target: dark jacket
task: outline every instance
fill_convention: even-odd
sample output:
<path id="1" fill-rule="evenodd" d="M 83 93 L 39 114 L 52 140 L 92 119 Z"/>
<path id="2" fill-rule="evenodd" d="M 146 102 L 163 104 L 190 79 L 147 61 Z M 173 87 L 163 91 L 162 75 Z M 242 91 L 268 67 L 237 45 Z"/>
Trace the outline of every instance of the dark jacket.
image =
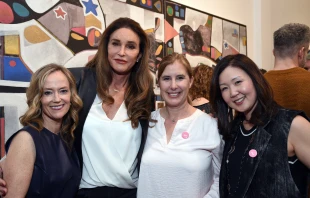
<path id="1" fill-rule="evenodd" d="M 281 108 L 278 111 L 276 115 L 265 122 L 264 126 L 259 126 L 256 132 L 255 137 L 249 149 L 255 149 L 257 152 L 257 156 L 253 158 L 249 157 L 246 157 L 243 163 L 242 171 L 240 177 L 240 188 L 242 188 L 242 196 L 239 198 L 298 198 L 303 197 L 295 184 L 292 176 L 291 175 L 288 159 L 287 146 L 287 141 L 290 128 L 293 119 L 298 115 L 300 115 L 306 118 L 305 114 L 299 111 L 286 110 Z M 226 163 L 228 152 L 230 149 L 234 140 L 234 136 L 231 140 L 227 141 L 224 149 L 220 177 L 220 197 L 224 198 L 228 197 L 227 182 L 227 170 Z M 236 119 L 232 128 L 234 132 L 238 131 L 241 120 Z M 306 181 L 303 188 L 306 188 Z M 302 174 L 307 174 L 307 172 L 303 172 Z"/>
<path id="2" fill-rule="evenodd" d="M 74 133 L 75 137 L 74 146 L 77 152 L 78 157 L 81 165 L 81 172 L 83 167 L 82 144 L 82 135 L 84 124 L 86 120 L 87 116 L 95 98 L 97 93 L 96 89 L 97 87 L 96 83 L 96 79 L 95 68 L 88 68 L 71 68 L 70 70 L 75 77 L 77 82 L 77 86 L 78 94 L 83 102 L 83 107 L 79 114 L 79 123 Z M 148 120 L 140 119 L 139 122 L 141 126 L 142 130 L 142 134 L 141 143 L 137 156 L 138 160 L 137 167 L 139 171 L 142 155 L 147 135 L 148 127 Z"/>

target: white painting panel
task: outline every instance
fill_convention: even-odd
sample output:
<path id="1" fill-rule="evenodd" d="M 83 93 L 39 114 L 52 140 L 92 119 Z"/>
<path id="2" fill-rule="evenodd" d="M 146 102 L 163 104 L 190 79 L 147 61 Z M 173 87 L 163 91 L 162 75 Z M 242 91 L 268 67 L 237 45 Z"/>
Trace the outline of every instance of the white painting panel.
<path id="1" fill-rule="evenodd" d="M 212 28 L 211 45 L 214 47 L 220 52 L 222 53 L 223 34 L 223 28 L 222 24 L 223 20 L 215 17 L 213 17 L 212 22 Z"/>

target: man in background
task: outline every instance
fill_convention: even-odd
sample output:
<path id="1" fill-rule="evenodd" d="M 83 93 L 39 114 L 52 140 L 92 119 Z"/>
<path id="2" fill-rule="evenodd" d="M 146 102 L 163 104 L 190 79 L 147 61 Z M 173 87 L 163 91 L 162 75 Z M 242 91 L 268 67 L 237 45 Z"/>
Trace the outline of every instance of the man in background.
<path id="1" fill-rule="evenodd" d="M 264 76 L 270 84 L 274 93 L 275 101 L 280 105 L 286 108 L 304 111 L 309 118 L 310 116 L 310 72 L 306 71 L 303 67 L 305 67 L 307 54 L 309 48 L 310 36 L 310 31 L 309 27 L 303 24 L 291 23 L 283 26 L 274 32 L 274 48 L 273 53 L 275 57 L 274 69 L 267 72 Z"/>
<path id="2" fill-rule="evenodd" d="M 305 66 L 305 70 L 306 68 L 310 73 L 310 48 L 308 51 L 307 58 Z"/>

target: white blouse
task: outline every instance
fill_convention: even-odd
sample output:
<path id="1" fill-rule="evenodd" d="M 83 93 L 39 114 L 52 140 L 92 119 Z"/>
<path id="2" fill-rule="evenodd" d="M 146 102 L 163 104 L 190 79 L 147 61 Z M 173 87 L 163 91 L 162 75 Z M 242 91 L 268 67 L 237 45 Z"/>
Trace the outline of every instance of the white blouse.
<path id="1" fill-rule="evenodd" d="M 191 116 L 177 121 L 170 141 L 167 145 L 166 132 L 164 124 L 165 120 L 160 114 L 159 110 L 152 112 L 152 118 L 158 120 L 154 127 L 149 129 L 146 143 L 143 154 L 138 185 L 138 198 L 190 198 L 219 197 L 219 177 L 222 154 L 223 146 L 218 130 L 216 120 L 200 110 L 196 110 Z"/>
<path id="2" fill-rule="evenodd" d="M 100 186 L 109 186 L 129 189 L 136 188 L 138 177 L 137 169 L 135 169 L 137 162 L 136 158 L 141 142 L 141 137 L 142 129 L 140 125 L 137 129 L 133 129 L 130 121 L 123 122 L 128 118 L 126 108 L 124 102 L 122 103 L 115 116 L 112 120 L 108 118 L 102 107 L 102 101 L 97 95 L 92 105 L 84 125 L 82 137 L 83 170 L 80 188 L 92 188 Z"/>

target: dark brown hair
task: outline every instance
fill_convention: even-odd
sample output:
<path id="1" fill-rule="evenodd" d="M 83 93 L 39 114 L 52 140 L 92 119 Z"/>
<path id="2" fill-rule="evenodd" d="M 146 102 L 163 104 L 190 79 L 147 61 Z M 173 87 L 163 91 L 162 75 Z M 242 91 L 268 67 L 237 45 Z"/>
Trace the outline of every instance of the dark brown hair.
<path id="1" fill-rule="evenodd" d="M 246 56 L 241 54 L 235 55 L 229 55 L 220 60 L 214 70 L 213 76 L 211 81 L 210 94 L 210 101 L 212 108 L 217 116 L 218 120 L 218 126 L 220 133 L 224 136 L 224 140 L 230 137 L 230 125 L 234 118 L 233 117 L 232 108 L 230 108 L 224 100 L 220 88 L 219 81 L 219 77 L 222 72 L 229 66 L 241 69 L 242 70 L 247 73 L 253 82 L 257 97 L 257 104 L 251 115 L 249 122 L 255 125 L 262 125 L 264 119 L 272 116 L 275 111 L 276 103 L 274 102 L 272 89 L 264 77 L 255 63 L 251 59 Z M 242 120 L 245 119 L 244 114 L 238 113 L 237 111 L 236 117 L 240 117 Z"/>
<path id="2" fill-rule="evenodd" d="M 103 101 L 105 103 L 110 104 L 114 103 L 113 97 L 109 95 L 108 90 L 109 85 L 112 83 L 112 69 L 108 60 L 108 45 L 111 35 L 117 30 L 121 28 L 127 28 L 133 31 L 140 38 L 140 46 L 139 46 L 141 57 L 138 62 L 136 62 L 131 71 L 128 81 L 128 86 L 125 93 L 125 103 L 128 116 L 133 128 L 137 128 L 139 123 L 139 119 L 149 119 L 151 111 L 153 91 L 153 79 L 148 68 L 149 49 L 150 47 L 149 41 L 146 34 L 137 22 L 129 18 L 119 18 L 111 23 L 105 30 L 102 35 L 101 38 L 96 55 L 86 66 L 89 67 L 94 67 L 96 70 L 97 92 L 99 96 Z"/>

